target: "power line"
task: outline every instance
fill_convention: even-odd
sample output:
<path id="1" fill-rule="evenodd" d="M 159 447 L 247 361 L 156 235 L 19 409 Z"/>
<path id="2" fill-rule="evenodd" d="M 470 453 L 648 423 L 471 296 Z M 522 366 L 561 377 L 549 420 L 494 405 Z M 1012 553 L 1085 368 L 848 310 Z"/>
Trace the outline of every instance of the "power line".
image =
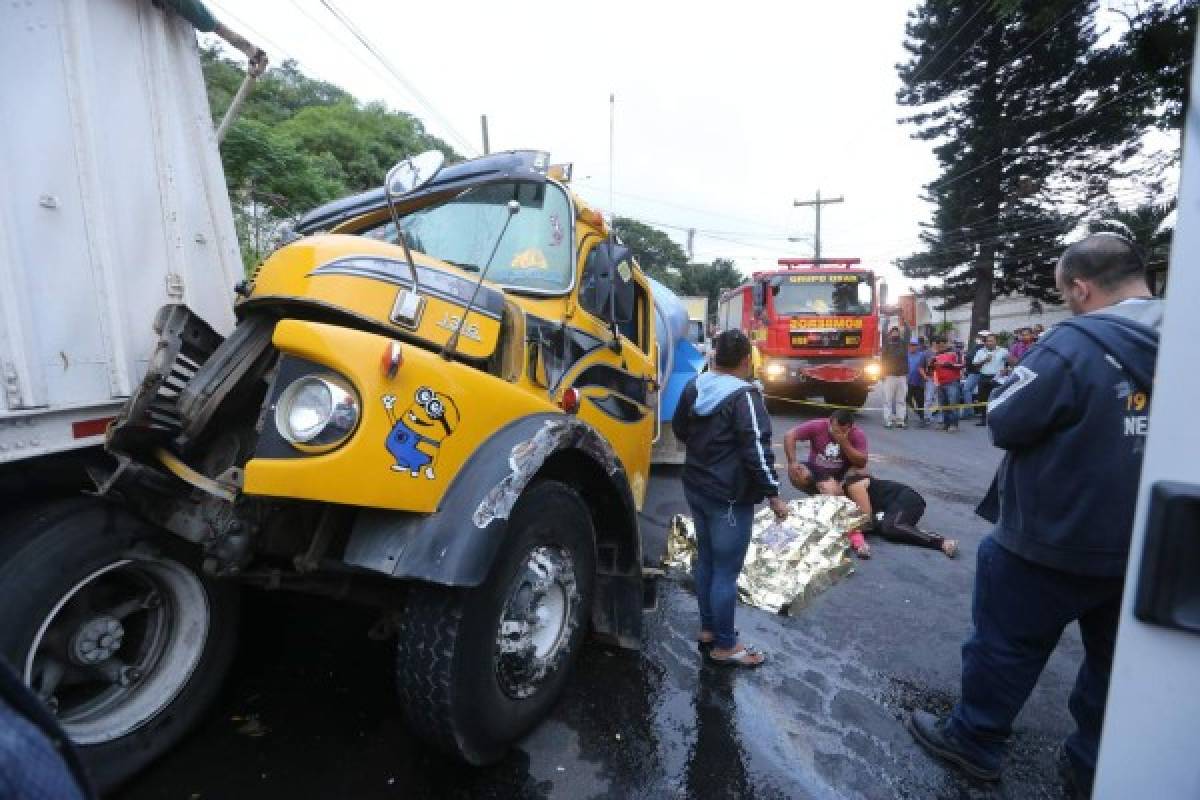
<path id="1" fill-rule="evenodd" d="M 917 70 L 909 80 L 915 83 L 920 74 L 926 70 L 950 45 L 957 37 L 974 19 L 988 7 L 988 3 L 980 1 L 977 9 L 943 44 L 925 63 L 921 68 Z"/>
<path id="2" fill-rule="evenodd" d="M 739 217 L 722 212 L 718 212 L 685 205 L 678 203 L 619 190 L 614 190 L 614 194 L 621 196 L 644 201 L 652 204 L 665 206 L 713 217 L 782 231 L 783 230 L 759 221 Z M 577 179 L 576 184 L 596 181 L 597 179 L 591 176 Z"/>
<path id="3" fill-rule="evenodd" d="M 293 54 L 269 37 L 249 25 L 242 19 L 225 9 L 217 3 L 210 0 L 208 4 L 217 10 L 221 16 L 231 20 L 242 30 L 252 35 L 259 41 L 265 43 L 287 58 L 292 60 L 296 60 Z"/>
<path id="4" fill-rule="evenodd" d="M 331 0 L 320 0 L 321 3 L 379 62 L 426 110 L 429 114 L 439 121 L 442 125 L 468 154 L 478 153 L 477 148 L 469 142 L 437 108 L 434 104 L 419 91 L 367 38 L 346 15 L 335 7 Z"/>
<path id="5" fill-rule="evenodd" d="M 1090 110 L 1074 117 L 1050 130 L 1036 134 L 1024 143 L 1023 147 L 1027 148 L 1041 139 L 1052 136 L 1069 126 L 1074 124 L 1090 116 L 1105 107 L 1153 82 L 1157 81 L 1158 77 L 1152 77 L 1094 107 Z M 964 172 L 941 181 L 931 184 L 926 188 L 932 191 L 942 189 L 1006 157 L 1004 152 Z"/>
<path id="6" fill-rule="evenodd" d="M 998 25 L 1002 24 L 1004 20 L 998 19 L 995 20 L 981 31 L 980 35 L 961 51 L 959 55 L 939 73 L 936 77 L 931 80 L 932 83 L 937 83 L 982 40 L 988 34 Z"/>
<path id="7" fill-rule="evenodd" d="M 402 84 L 398 84 L 390 74 L 386 74 L 375 64 L 362 57 L 359 51 L 343 40 L 333 35 L 333 33 L 313 15 L 297 0 L 290 0 L 291 4 L 303 15 L 312 22 L 316 28 L 349 55 L 371 72 L 386 83 L 390 83 L 394 86 L 398 85 L 404 88 Z"/>
<path id="8" fill-rule="evenodd" d="M 1056 28 L 1081 5 L 1091 2 L 1091 0 L 1082 0 L 1069 6 L 1067 11 L 1058 18 L 1040 34 L 1027 44 L 1019 51 L 1008 59 L 1010 63 L 1014 62 L 1022 56 L 1039 41 Z"/>

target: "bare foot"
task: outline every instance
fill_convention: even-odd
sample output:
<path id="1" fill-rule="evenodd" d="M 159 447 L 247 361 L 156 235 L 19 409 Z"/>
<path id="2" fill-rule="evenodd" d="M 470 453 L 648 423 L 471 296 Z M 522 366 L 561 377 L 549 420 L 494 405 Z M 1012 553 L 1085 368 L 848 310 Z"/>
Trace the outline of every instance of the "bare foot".
<path id="1" fill-rule="evenodd" d="M 714 634 L 710 631 L 703 630 L 696 636 L 696 641 L 700 644 L 712 644 L 715 638 Z"/>

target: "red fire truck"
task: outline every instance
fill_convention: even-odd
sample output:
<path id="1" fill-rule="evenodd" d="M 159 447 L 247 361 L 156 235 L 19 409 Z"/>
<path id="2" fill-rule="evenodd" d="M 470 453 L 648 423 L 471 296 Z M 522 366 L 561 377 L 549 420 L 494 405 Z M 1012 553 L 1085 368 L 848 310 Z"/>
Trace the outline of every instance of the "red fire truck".
<path id="1" fill-rule="evenodd" d="M 718 305 L 718 323 L 722 329 L 738 328 L 748 333 L 762 357 L 759 375 L 769 395 L 796 397 L 821 396 L 829 403 L 853 406 L 863 405 L 870 387 L 880 376 L 880 323 L 874 272 L 859 268 L 859 258 L 788 259 L 777 262 L 784 269 L 755 273 L 748 282 L 723 294 Z"/>

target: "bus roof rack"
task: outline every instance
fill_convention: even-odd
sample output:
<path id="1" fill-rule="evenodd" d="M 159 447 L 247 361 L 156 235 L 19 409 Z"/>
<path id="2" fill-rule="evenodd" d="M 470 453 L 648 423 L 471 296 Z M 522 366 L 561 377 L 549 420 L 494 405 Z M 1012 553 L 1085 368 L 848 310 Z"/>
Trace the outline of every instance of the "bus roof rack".
<path id="1" fill-rule="evenodd" d="M 849 267 L 861 263 L 861 258 L 779 258 L 778 264 L 789 268 L 805 266 L 834 266 Z"/>

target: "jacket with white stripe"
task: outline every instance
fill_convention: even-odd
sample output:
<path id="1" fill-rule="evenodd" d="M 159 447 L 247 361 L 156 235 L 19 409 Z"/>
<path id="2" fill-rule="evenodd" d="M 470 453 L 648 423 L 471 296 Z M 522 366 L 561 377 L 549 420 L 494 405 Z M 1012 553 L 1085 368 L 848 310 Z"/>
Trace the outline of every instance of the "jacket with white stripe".
<path id="1" fill-rule="evenodd" d="M 672 428 L 677 438 L 686 445 L 686 460 L 682 478 L 686 489 L 711 498 L 733 504 L 758 503 L 765 497 L 778 496 L 780 488 L 771 444 L 772 430 L 762 395 L 754 385 L 727 375 L 705 373 L 686 385 L 672 419 Z"/>

